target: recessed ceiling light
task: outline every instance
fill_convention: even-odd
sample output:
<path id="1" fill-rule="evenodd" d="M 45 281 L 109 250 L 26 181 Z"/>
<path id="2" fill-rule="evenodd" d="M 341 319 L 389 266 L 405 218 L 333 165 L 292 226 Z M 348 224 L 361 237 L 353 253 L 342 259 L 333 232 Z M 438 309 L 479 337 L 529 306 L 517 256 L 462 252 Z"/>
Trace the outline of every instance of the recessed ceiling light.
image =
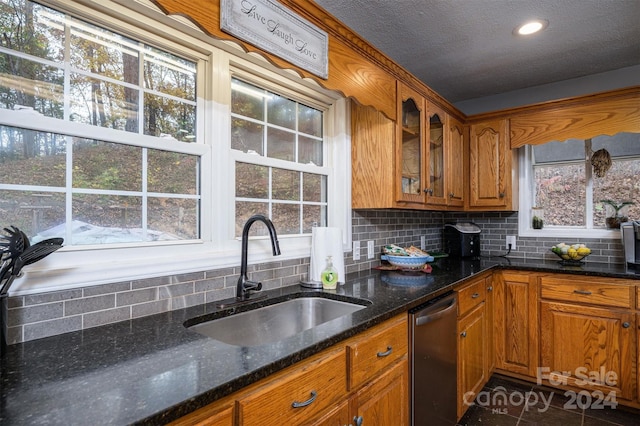
<path id="1" fill-rule="evenodd" d="M 529 35 L 540 31 L 547 26 L 548 22 L 544 20 L 533 20 L 521 25 L 514 30 L 514 34 L 521 35 Z"/>

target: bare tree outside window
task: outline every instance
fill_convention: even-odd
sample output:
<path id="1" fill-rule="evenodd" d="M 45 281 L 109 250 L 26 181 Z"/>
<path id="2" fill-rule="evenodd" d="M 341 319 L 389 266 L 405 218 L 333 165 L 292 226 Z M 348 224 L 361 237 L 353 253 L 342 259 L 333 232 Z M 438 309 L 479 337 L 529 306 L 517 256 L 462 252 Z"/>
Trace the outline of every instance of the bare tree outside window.
<path id="1" fill-rule="evenodd" d="M 535 187 L 533 205 L 544 210 L 544 226 L 556 226 L 595 229 L 607 229 L 607 204 L 602 200 L 611 200 L 617 205 L 628 201 L 627 217 L 631 220 L 640 220 L 640 134 L 621 133 L 613 136 L 601 136 L 587 140 L 570 140 L 562 142 L 553 142 L 533 147 L 533 172 Z M 612 161 L 611 167 L 601 178 L 593 172 L 590 160 L 593 153 L 601 149 L 606 149 L 610 154 Z M 588 199 L 593 201 L 587 205 Z"/>
<path id="2" fill-rule="evenodd" d="M 323 112 L 319 110 L 270 91 L 234 78 L 232 84 L 231 148 L 246 154 L 243 160 L 235 163 L 236 211 L 236 235 L 240 235 L 244 223 L 251 215 L 260 213 L 269 216 L 277 227 L 279 235 L 290 234 L 309 234 L 313 226 L 327 226 L 327 172 L 324 168 Z M 277 159 L 291 164 L 291 168 L 270 166 L 268 159 Z M 256 227 L 250 231 L 257 235 L 267 230 Z"/>
<path id="3" fill-rule="evenodd" d="M 0 109 L 24 112 L 25 123 L 32 117 L 45 117 L 87 126 L 85 132 L 96 136 L 87 138 L 61 133 L 56 125 L 42 124 L 37 128 L 0 125 L 0 207 L 4 221 L 27 231 L 34 241 L 55 236 L 65 237 L 67 245 L 103 244 L 193 239 L 200 238 L 200 160 L 198 156 L 172 151 L 165 141 L 196 143 L 196 63 L 109 30 L 33 2 L 22 0 L 0 0 Z M 102 140 L 100 128 L 157 137 L 154 148 Z"/>

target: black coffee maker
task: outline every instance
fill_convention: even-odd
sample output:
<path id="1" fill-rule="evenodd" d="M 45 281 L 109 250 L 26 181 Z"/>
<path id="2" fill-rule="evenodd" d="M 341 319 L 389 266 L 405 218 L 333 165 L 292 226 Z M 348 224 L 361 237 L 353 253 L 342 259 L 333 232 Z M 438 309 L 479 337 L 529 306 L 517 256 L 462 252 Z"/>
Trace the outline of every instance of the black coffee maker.
<path id="1" fill-rule="evenodd" d="M 632 221 L 630 222 L 625 222 L 621 224 L 621 233 L 625 256 L 626 264 L 640 269 L 640 221 Z"/>
<path id="2" fill-rule="evenodd" d="M 480 238 L 481 228 L 476 224 L 469 222 L 459 222 L 457 223 L 446 223 L 444 226 L 443 236 L 444 244 L 444 252 L 453 257 L 467 258 L 480 256 Z"/>

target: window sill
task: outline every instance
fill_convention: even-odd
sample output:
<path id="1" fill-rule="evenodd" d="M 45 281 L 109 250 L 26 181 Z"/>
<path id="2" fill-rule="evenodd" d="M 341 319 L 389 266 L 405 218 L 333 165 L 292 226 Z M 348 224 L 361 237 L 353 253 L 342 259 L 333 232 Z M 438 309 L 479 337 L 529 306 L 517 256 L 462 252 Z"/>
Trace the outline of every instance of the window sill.
<path id="1" fill-rule="evenodd" d="M 204 280 L 204 272 L 226 268 L 239 268 L 241 259 L 241 240 L 234 240 L 224 249 L 205 242 L 155 247 L 145 247 L 104 250 L 83 250 L 63 249 L 35 264 L 25 267 L 23 276 L 15 280 L 10 293 L 11 297 L 45 292 L 67 290 L 117 282 L 128 282 L 145 279 L 195 273 L 202 273 Z M 251 238 L 249 245 L 248 265 L 270 262 L 282 262 L 293 259 L 301 259 L 310 256 L 311 236 L 279 238 L 282 255 L 276 257 L 272 255 L 271 245 L 268 238 Z"/>
<path id="2" fill-rule="evenodd" d="M 619 230 L 599 229 L 582 229 L 555 227 L 546 227 L 540 230 L 530 229 L 523 229 L 519 230 L 519 236 L 526 237 L 552 238 L 558 240 L 564 238 L 575 240 L 576 239 L 621 239 L 621 235 Z"/>

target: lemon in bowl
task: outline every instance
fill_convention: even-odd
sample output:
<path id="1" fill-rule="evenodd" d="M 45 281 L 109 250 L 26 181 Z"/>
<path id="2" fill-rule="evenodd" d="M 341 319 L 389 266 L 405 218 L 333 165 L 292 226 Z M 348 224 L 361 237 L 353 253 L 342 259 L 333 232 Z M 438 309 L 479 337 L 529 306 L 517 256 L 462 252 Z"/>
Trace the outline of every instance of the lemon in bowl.
<path id="1" fill-rule="evenodd" d="M 591 250 L 584 244 L 570 244 L 560 243 L 551 247 L 551 251 L 562 259 L 566 263 L 578 263 L 591 254 Z"/>

